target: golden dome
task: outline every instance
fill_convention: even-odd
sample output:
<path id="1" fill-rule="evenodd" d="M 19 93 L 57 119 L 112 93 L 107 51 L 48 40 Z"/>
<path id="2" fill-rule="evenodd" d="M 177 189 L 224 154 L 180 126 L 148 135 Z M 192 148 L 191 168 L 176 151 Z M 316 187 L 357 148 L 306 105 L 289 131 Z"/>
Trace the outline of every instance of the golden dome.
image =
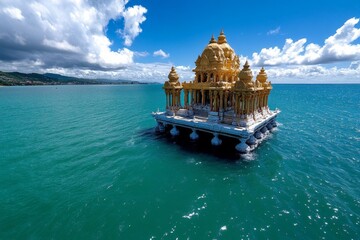
<path id="1" fill-rule="evenodd" d="M 238 56 L 236 55 L 234 51 L 227 42 L 226 37 L 222 30 L 216 42 L 213 35 L 211 38 L 208 45 L 207 45 L 202 53 L 197 59 L 195 63 L 196 64 L 196 68 L 194 71 L 200 70 L 205 71 L 217 69 L 230 70 L 232 71 L 239 68 L 240 64 Z"/>
<path id="2" fill-rule="evenodd" d="M 210 63 L 215 62 L 220 62 L 224 60 L 224 55 L 223 51 L 219 45 L 215 40 L 214 37 L 212 37 L 209 43 L 205 48 L 201 56 L 201 58 L 206 58 Z"/>
<path id="3" fill-rule="evenodd" d="M 218 38 L 218 43 L 220 44 L 227 43 L 226 36 L 224 34 L 223 29 L 220 33 L 219 37 Z"/>
<path id="4" fill-rule="evenodd" d="M 246 61 L 246 63 L 244 65 L 242 70 L 240 71 L 239 76 L 240 81 L 249 82 L 252 80 L 253 76 L 252 72 L 250 68 L 250 64 L 249 66 L 248 61 Z"/>
<path id="5" fill-rule="evenodd" d="M 226 36 L 225 36 L 223 31 L 222 30 L 219 36 L 217 42 L 224 52 L 225 58 L 229 60 L 233 60 L 235 56 L 235 52 L 234 51 L 228 43 L 227 44 Z"/>
<path id="6" fill-rule="evenodd" d="M 256 80 L 262 83 L 265 83 L 267 79 L 267 75 L 264 68 L 262 67 L 259 73 L 256 78 Z"/>
<path id="7" fill-rule="evenodd" d="M 179 78 L 179 77 L 174 67 L 174 65 L 171 69 L 171 70 L 168 76 L 169 82 L 177 82 Z"/>

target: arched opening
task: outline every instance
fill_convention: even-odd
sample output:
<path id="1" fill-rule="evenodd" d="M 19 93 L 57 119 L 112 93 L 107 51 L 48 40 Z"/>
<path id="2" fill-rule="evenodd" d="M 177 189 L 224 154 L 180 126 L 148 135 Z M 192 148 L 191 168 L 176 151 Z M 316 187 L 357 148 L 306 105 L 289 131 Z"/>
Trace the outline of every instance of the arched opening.
<path id="1" fill-rule="evenodd" d="M 207 73 L 204 73 L 203 77 L 204 75 L 203 79 L 203 82 L 206 82 L 207 80 Z"/>

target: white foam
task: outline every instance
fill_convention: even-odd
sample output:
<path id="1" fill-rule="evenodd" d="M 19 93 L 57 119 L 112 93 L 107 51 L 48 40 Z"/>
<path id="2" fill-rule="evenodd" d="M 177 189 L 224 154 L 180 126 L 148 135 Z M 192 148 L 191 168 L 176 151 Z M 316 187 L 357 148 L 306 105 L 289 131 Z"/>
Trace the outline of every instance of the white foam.
<path id="1" fill-rule="evenodd" d="M 250 152 L 248 153 L 239 155 L 242 157 L 240 158 L 246 161 L 250 161 L 248 162 L 256 160 L 256 154 L 254 152 Z"/>
<path id="2" fill-rule="evenodd" d="M 184 218 L 190 219 L 194 216 L 196 215 L 197 217 L 199 214 L 195 212 L 193 212 L 187 215 L 181 216 Z"/>

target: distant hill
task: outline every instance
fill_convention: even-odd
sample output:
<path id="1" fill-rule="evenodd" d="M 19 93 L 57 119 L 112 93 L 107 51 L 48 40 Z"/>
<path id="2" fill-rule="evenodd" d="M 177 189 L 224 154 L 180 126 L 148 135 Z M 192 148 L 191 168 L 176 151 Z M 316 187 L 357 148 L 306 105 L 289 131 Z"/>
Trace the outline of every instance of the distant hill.
<path id="1" fill-rule="evenodd" d="M 0 72 L 0 85 L 7 86 L 14 86 L 37 85 L 85 85 L 108 84 L 146 84 L 138 81 L 125 80 L 121 80 L 93 79 L 78 78 L 60 75 L 60 74 L 47 73 L 43 74 L 32 73 L 28 74 L 16 72 Z"/>

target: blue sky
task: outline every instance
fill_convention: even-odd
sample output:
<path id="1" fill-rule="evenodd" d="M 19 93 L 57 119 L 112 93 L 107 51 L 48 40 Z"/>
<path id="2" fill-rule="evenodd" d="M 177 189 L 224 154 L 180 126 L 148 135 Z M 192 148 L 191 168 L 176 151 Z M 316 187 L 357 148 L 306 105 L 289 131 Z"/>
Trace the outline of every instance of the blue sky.
<path id="1" fill-rule="evenodd" d="M 281 1 L 171 1 L 159 0 L 149 1 L 105 0 L 101 1 L 89 0 L 64 1 L 48 0 L 30 0 L 25 2 L 20 0 L 1 0 L 0 5 L 0 70 L 5 71 L 36 72 L 52 72 L 73 76 L 95 78 L 125 79 L 164 82 L 171 66 L 176 66 L 182 80 L 192 80 L 194 62 L 208 42 L 213 33 L 216 38 L 222 28 L 225 33 L 228 41 L 240 58 L 242 63 L 249 60 L 255 72 L 264 65 L 267 70 L 269 77 L 273 82 L 305 83 L 328 82 L 353 82 L 360 83 L 360 1 L 351 0 L 337 1 L 303 1 L 299 2 Z"/>

